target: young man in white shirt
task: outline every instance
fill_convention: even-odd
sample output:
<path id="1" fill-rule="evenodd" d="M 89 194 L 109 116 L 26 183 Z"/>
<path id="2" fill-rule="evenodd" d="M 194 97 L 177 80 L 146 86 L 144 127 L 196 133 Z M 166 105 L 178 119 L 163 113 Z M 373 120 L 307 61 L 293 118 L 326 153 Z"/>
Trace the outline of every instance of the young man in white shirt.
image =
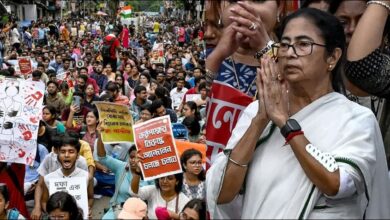
<path id="1" fill-rule="evenodd" d="M 80 168 L 76 167 L 76 162 L 79 157 L 80 147 L 81 147 L 80 143 L 78 139 L 70 136 L 66 134 L 63 138 L 62 144 L 59 149 L 58 156 L 58 160 L 62 166 L 55 171 L 44 176 L 43 192 L 42 201 L 42 206 L 46 211 L 46 203 L 48 199 L 49 195 L 49 185 L 51 179 L 81 177 L 85 179 L 87 186 L 89 212 L 89 216 L 91 216 L 91 210 L 93 203 L 94 199 L 93 186 L 93 180 L 89 178 L 88 172 Z"/>

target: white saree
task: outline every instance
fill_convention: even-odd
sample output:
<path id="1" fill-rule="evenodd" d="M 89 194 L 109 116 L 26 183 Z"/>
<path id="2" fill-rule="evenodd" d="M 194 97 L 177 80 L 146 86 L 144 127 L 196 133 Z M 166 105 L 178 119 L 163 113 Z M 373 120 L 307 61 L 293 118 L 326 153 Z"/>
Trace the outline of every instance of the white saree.
<path id="1" fill-rule="evenodd" d="M 308 218 L 325 218 L 330 219 L 337 218 L 348 218 L 359 219 L 363 218 L 378 219 L 390 218 L 390 187 L 383 143 L 381 133 L 375 117 L 370 110 L 350 101 L 342 95 L 337 93 L 330 93 L 316 100 L 291 117 L 299 122 L 308 140 L 319 149 L 333 155 L 340 166 L 346 169 L 357 180 L 361 180 L 362 187 L 355 183 L 357 190 L 355 194 L 347 198 L 339 199 L 332 199 L 324 196 L 307 177 L 304 172 L 289 145 L 284 145 L 285 140 L 277 127 L 272 133 L 268 140 L 259 146 L 256 150 L 247 172 L 246 183 L 242 201 L 234 201 L 231 203 L 242 207 L 241 219 Z M 225 154 L 220 153 L 208 172 L 206 180 L 207 186 L 207 200 L 210 213 L 212 219 L 231 218 L 224 209 L 228 205 L 217 205 L 216 202 L 221 188 L 228 159 Z M 239 120 L 227 145 L 226 149 L 232 149 L 238 142 L 247 130 L 253 117 L 257 113 L 258 102 L 256 101 L 248 106 Z M 271 131 L 269 124 L 263 133 L 262 137 Z"/>

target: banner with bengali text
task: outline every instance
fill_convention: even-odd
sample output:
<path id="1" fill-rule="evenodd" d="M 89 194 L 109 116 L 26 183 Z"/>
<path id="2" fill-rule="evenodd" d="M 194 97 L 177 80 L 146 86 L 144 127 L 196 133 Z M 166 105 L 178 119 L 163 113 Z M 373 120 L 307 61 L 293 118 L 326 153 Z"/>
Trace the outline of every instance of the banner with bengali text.
<path id="1" fill-rule="evenodd" d="M 104 144 L 120 143 L 129 142 L 134 142 L 132 125 L 133 124 L 132 117 L 130 113 L 128 106 L 107 102 L 94 102 L 98 110 L 100 123 L 104 126 L 104 131 L 102 131 L 102 140 Z"/>
<path id="2" fill-rule="evenodd" d="M 143 158 L 141 166 L 142 173 L 146 181 L 170 175 L 181 173 L 182 169 L 179 156 L 176 147 L 172 132 L 170 118 L 169 116 L 164 116 L 155 118 L 139 124 L 134 125 L 134 137 L 136 146 Z"/>
<path id="3" fill-rule="evenodd" d="M 231 136 L 233 130 L 241 115 L 244 110 L 254 99 L 227 84 L 219 81 L 213 81 L 210 100 L 207 105 L 206 133 L 207 155 L 207 168 L 209 168 L 217 155 L 220 152 L 224 149 Z"/>
<path id="4" fill-rule="evenodd" d="M 89 209 L 88 205 L 87 186 L 86 178 L 80 177 L 74 177 L 70 178 L 64 178 L 50 179 L 49 182 L 49 194 L 51 195 L 55 193 L 55 192 L 64 191 L 73 196 L 76 201 L 78 206 L 83 210 L 83 219 L 88 219 Z"/>

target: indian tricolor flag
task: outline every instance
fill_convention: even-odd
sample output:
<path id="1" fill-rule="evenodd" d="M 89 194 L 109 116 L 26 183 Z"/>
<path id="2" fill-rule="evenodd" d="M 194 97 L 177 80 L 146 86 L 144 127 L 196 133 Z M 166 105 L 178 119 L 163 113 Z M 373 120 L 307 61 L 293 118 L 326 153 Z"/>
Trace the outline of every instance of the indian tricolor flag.
<path id="1" fill-rule="evenodd" d="M 132 7 L 130 6 L 124 6 L 121 10 L 120 14 L 122 18 L 130 18 L 132 13 Z"/>

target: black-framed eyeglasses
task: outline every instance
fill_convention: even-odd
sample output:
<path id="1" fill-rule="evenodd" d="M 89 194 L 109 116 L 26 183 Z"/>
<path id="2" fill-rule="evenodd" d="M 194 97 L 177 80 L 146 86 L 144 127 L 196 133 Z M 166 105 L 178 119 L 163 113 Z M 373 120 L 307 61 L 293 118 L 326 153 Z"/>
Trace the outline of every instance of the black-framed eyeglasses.
<path id="1" fill-rule="evenodd" d="M 282 42 L 279 43 L 274 46 L 278 48 L 277 51 L 277 56 L 280 57 L 286 57 L 289 49 L 292 47 L 295 54 L 299 57 L 310 55 L 312 54 L 313 49 L 313 45 L 324 47 L 326 47 L 326 45 L 316 43 L 309 41 L 297 41 L 296 43 L 290 44 Z"/>

